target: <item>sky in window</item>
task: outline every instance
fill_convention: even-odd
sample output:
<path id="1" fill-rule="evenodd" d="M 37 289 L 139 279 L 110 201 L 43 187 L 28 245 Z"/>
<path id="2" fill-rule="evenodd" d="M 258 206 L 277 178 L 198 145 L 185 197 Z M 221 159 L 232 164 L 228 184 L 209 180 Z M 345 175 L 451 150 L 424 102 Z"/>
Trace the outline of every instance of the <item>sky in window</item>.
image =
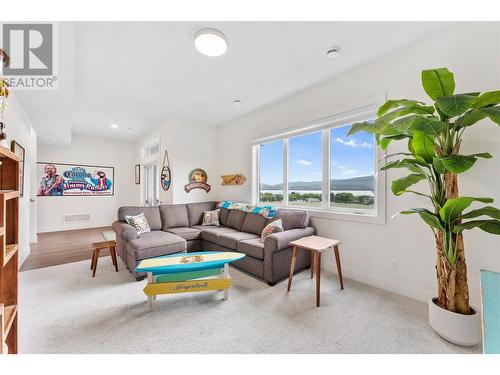
<path id="1" fill-rule="evenodd" d="M 361 132 L 350 137 L 346 137 L 350 126 L 343 126 L 331 130 L 331 174 L 333 179 L 345 179 L 363 176 L 373 175 L 375 162 L 374 137 L 367 133 Z M 289 181 L 293 182 L 302 181 L 321 181 L 321 132 L 302 136 L 289 138 Z M 283 179 L 282 167 L 283 163 L 283 141 L 277 141 L 260 146 L 260 167 L 261 183 L 274 184 L 282 183 Z"/>
<path id="2" fill-rule="evenodd" d="M 260 152 L 259 156 L 260 162 L 259 170 L 261 183 L 274 185 L 283 182 L 283 140 L 265 144 L 260 146 Z"/>
<path id="3" fill-rule="evenodd" d="M 322 151 L 321 132 L 317 132 L 311 134 L 290 138 L 288 146 L 289 158 L 288 178 L 290 182 L 300 182 L 321 181 L 322 177 L 322 165 L 321 167 Z"/>
<path id="4" fill-rule="evenodd" d="M 374 175 L 375 161 L 374 138 L 371 134 L 363 132 L 358 133 L 350 137 L 346 137 L 350 126 L 337 127 L 331 130 L 331 173 L 332 179 L 345 179 L 363 176 Z"/>

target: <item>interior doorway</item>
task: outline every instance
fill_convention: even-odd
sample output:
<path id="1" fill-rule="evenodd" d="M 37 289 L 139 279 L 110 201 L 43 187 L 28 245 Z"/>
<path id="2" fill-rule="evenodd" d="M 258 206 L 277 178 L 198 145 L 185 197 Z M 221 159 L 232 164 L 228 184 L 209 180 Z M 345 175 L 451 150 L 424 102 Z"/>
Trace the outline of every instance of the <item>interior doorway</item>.
<path id="1" fill-rule="evenodd" d="M 144 193 L 143 195 L 145 199 L 144 203 L 148 206 L 156 206 L 160 204 L 160 170 L 159 172 L 160 166 L 157 163 L 153 164 L 144 166 Z"/>

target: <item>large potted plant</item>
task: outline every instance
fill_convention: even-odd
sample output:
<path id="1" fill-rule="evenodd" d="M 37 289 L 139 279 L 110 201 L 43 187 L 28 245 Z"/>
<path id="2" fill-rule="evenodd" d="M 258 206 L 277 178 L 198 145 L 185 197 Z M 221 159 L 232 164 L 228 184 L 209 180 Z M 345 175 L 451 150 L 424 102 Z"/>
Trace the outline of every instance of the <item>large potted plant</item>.
<path id="1" fill-rule="evenodd" d="M 470 307 L 466 264 L 464 250 L 463 231 L 478 228 L 491 234 L 500 235 L 500 210 L 490 205 L 483 205 L 479 208 L 469 209 L 472 204 L 490 204 L 494 200 L 490 198 L 459 196 L 458 175 L 470 169 L 479 158 L 488 159 L 492 157 L 489 153 L 466 155 L 459 153 L 469 127 L 486 118 L 500 125 L 500 91 L 454 94 L 455 85 L 453 73 L 444 68 L 426 70 L 422 71 L 422 86 L 434 103 L 429 105 L 417 100 L 389 100 L 378 109 L 378 118 L 373 122 L 353 123 L 348 135 L 363 131 L 374 134 L 378 145 L 385 150 L 392 141 L 404 140 L 407 144 L 408 151 L 387 155 L 385 164 L 381 169 L 403 168 L 411 172 L 405 177 L 392 181 L 391 190 L 397 196 L 407 192 L 428 198 L 433 209 L 413 208 L 400 213 L 405 214 L 418 214 L 425 223 L 430 226 L 434 234 L 436 246 L 437 297 L 429 301 L 429 321 L 434 330 L 447 340 L 462 345 L 474 345 L 482 341 L 479 315 Z M 427 181 L 428 191 L 422 192 L 411 188 L 420 181 Z"/>

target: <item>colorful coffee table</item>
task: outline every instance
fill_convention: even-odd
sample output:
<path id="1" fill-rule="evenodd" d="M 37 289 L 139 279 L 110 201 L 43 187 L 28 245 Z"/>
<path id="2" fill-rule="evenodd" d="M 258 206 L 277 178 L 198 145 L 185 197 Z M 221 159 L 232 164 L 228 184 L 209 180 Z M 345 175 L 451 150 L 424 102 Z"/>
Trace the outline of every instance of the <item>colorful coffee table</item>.
<path id="1" fill-rule="evenodd" d="M 157 295 L 218 290 L 224 292 L 224 300 L 228 300 L 228 293 L 231 286 L 231 279 L 229 275 L 229 263 L 241 259 L 246 256 L 240 253 L 232 252 L 207 252 L 199 252 L 175 254 L 147 259 L 140 261 L 136 268 L 136 272 L 147 273 L 147 278 L 148 282 L 144 290 L 148 300 L 148 310 L 153 311 L 153 300 L 155 300 Z"/>

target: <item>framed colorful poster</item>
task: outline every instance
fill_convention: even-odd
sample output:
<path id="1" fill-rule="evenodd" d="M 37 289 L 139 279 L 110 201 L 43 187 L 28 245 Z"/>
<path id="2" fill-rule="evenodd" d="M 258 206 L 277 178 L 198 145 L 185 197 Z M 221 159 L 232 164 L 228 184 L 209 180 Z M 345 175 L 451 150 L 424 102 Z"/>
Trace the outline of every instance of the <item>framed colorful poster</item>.
<path id="1" fill-rule="evenodd" d="M 114 195 L 114 167 L 95 166 L 76 164 L 46 163 L 37 163 L 37 172 L 39 182 L 37 196 L 110 196 Z"/>
<path id="2" fill-rule="evenodd" d="M 25 151 L 24 147 L 23 147 L 15 141 L 13 140 L 11 143 L 11 151 L 15 153 L 20 158 L 19 173 L 20 182 L 19 183 L 19 187 L 20 197 L 22 198 L 24 195 L 24 181 Z"/>

